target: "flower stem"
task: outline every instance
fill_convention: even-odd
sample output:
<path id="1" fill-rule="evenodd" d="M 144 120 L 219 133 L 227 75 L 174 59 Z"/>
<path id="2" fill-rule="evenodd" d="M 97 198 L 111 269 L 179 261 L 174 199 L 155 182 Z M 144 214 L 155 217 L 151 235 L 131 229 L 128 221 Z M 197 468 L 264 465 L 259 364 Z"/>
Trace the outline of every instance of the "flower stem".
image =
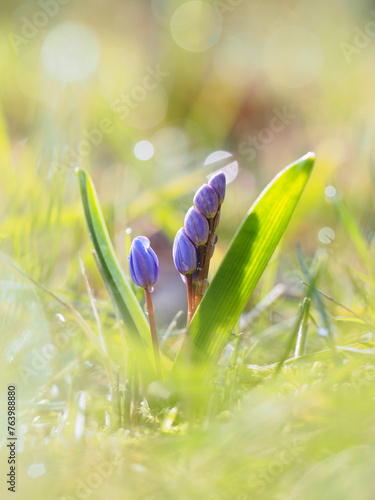
<path id="1" fill-rule="evenodd" d="M 186 326 L 188 327 L 192 318 L 194 311 L 194 292 L 192 282 L 192 275 L 190 274 L 186 276 L 187 295 L 188 303 L 188 307 L 187 324 Z"/>
<path id="2" fill-rule="evenodd" d="M 156 327 L 154 311 L 151 292 L 145 288 L 146 307 L 147 307 L 148 314 L 151 334 L 153 346 L 155 362 L 156 369 L 158 377 L 161 378 L 162 376 L 161 363 L 159 347 L 158 343 Z"/>

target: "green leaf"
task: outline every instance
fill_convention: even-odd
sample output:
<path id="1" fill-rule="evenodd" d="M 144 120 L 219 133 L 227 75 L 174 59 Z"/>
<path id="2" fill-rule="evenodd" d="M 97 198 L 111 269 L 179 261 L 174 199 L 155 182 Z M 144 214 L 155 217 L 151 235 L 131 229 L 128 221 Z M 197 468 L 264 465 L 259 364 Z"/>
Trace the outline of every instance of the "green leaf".
<path id="1" fill-rule="evenodd" d="M 193 362 L 205 367 L 215 364 L 228 340 L 229 334 L 240 316 L 286 228 L 311 172 L 315 158 L 314 154 L 309 153 L 280 172 L 261 194 L 250 209 L 237 231 L 225 256 L 190 324 L 187 335 L 176 362 L 172 373 L 176 374 L 180 367 L 188 357 Z"/>
<path id="2" fill-rule="evenodd" d="M 149 325 L 140 305 L 124 275 L 109 236 L 93 183 L 87 173 L 82 169 L 77 169 L 80 187 L 82 202 L 87 225 L 99 264 L 101 273 L 111 293 L 125 326 L 128 345 L 135 353 L 138 365 L 146 381 L 152 380 L 155 376 L 152 346 Z"/>

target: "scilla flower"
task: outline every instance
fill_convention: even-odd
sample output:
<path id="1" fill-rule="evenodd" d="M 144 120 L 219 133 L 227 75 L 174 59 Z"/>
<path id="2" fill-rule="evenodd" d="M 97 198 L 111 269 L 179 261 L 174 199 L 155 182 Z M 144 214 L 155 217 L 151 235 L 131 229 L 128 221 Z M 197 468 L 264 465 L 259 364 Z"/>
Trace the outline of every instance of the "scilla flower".
<path id="1" fill-rule="evenodd" d="M 149 239 L 144 236 L 138 236 L 133 241 L 130 249 L 129 260 L 130 274 L 135 284 L 140 287 L 151 290 L 158 279 L 159 273 L 159 268 L 158 259 L 155 253 L 151 247 Z"/>
<path id="2" fill-rule="evenodd" d="M 144 236 L 138 236 L 132 242 L 129 257 L 129 265 L 131 277 L 137 286 L 144 288 L 147 309 L 154 354 L 156 371 L 159 377 L 162 378 L 162 368 L 154 312 L 152 300 L 153 285 L 157 282 L 159 274 L 159 268 L 158 259 L 155 253 L 151 247 L 149 239 Z"/>
<path id="3" fill-rule="evenodd" d="M 209 219 L 215 217 L 218 210 L 219 204 L 219 199 L 217 194 L 214 188 L 207 184 L 205 184 L 196 192 L 194 199 L 194 205 L 205 217 Z"/>

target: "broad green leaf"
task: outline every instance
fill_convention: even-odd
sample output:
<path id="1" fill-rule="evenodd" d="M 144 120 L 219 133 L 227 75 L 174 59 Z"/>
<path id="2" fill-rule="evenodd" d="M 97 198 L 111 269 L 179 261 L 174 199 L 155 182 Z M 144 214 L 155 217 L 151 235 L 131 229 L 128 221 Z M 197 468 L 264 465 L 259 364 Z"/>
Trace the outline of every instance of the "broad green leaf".
<path id="1" fill-rule="evenodd" d="M 218 359 L 228 339 L 229 334 L 240 316 L 286 228 L 311 172 L 315 158 L 314 154 L 309 153 L 280 172 L 261 194 L 250 209 L 237 231 L 225 256 L 190 324 L 186 338 L 175 364 L 174 371 L 175 375 L 188 356 L 193 362 L 206 366 L 214 364 Z"/>
<path id="2" fill-rule="evenodd" d="M 150 381 L 154 376 L 154 370 L 151 337 L 148 323 L 140 305 L 124 275 L 110 239 L 93 183 L 87 173 L 82 169 L 77 169 L 84 211 L 88 229 L 98 260 L 101 273 L 109 289 L 124 323 L 129 346 L 135 353 L 137 361 L 146 381 Z"/>

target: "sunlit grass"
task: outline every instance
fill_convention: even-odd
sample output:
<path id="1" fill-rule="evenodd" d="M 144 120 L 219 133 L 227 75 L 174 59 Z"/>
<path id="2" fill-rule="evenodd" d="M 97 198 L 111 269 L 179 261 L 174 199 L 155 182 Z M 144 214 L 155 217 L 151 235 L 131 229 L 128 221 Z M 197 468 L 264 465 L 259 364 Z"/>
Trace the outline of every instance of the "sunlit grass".
<path id="1" fill-rule="evenodd" d="M 49 291 L 48 282 L 57 276 L 54 263 L 51 274 L 39 279 L 44 288 L 36 285 L 7 262 L 9 256 L 2 259 L 2 315 L 3 361 L 7 366 L 2 382 L 17 381 L 19 393 L 19 428 L 23 445 L 19 481 L 32 497 L 42 488 L 58 498 L 76 498 L 88 491 L 91 498 L 100 498 L 105 490 L 113 496 L 127 494 L 134 498 L 268 498 L 310 498 L 312 484 L 323 498 L 350 498 L 368 491 L 361 457 L 368 456 L 367 464 L 372 464 L 373 388 L 372 379 L 374 375 L 372 331 L 373 312 L 369 298 L 373 292 L 371 254 L 353 216 L 349 225 L 342 219 L 344 230 L 358 239 L 347 240 L 345 252 L 354 255 L 356 247 L 361 254 L 348 264 L 343 278 L 342 256 L 334 246 L 323 251 L 324 263 L 316 285 L 346 307 L 319 295 L 318 304 L 313 298 L 305 358 L 288 361 L 276 376 L 277 363 L 283 357 L 299 312 L 298 305 L 309 289 L 299 282 L 307 279 L 299 269 L 296 255 L 292 275 L 280 250 L 273 262 L 282 263 L 280 275 L 270 265 L 252 300 L 253 318 L 236 328 L 220 362 L 206 410 L 192 419 L 184 405 L 170 395 L 168 386 L 153 387 L 148 401 L 141 397 L 136 383 L 118 386 L 116 407 L 108 398 L 110 388 L 102 355 L 90 338 L 75 311 L 82 315 L 89 331 L 97 332 L 98 325 L 85 286 L 76 251 L 72 250 L 74 276 L 69 287 L 58 285 Z M 113 311 L 88 249 L 81 252 L 87 267 L 85 272 L 98 298 L 95 304 L 113 365 L 115 380 L 117 369 L 125 370 L 130 381 L 135 373 L 131 358 L 125 366 L 121 337 L 123 328 Z M 319 307 L 323 309 L 338 346 L 352 345 L 333 354 L 325 337 L 318 334 L 324 325 Z M 257 301 L 284 277 L 286 285 L 257 314 Z M 181 330 L 171 329 L 164 347 L 173 359 Z M 66 233 L 74 235 L 72 223 L 85 225 L 78 205 L 74 204 L 73 218 L 66 218 Z M 29 237 L 39 242 L 49 224 L 42 221 L 40 233 L 32 232 Z M 33 463 L 37 470 L 41 463 L 50 472 L 33 479 Z M 14 258 L 13 262 L 24 271 L 28 264 L 22 259 Z M 35 270 L 43 267 L 33 264 L 27 274 L 36 279 Z M 73 244 L 81 246 L 85 238 L 73 237 Z M 343 280 L 349 285 L 345 291 L 340 287 Z M 54 238 L 61 242 L 59 232 L 54 231 Z M 25 213 L 20 222 L 27 224 Z M 343 491 L 343 479 L 349 486 Z M 165 328 L 158 333 L 163 337 Z"/>

